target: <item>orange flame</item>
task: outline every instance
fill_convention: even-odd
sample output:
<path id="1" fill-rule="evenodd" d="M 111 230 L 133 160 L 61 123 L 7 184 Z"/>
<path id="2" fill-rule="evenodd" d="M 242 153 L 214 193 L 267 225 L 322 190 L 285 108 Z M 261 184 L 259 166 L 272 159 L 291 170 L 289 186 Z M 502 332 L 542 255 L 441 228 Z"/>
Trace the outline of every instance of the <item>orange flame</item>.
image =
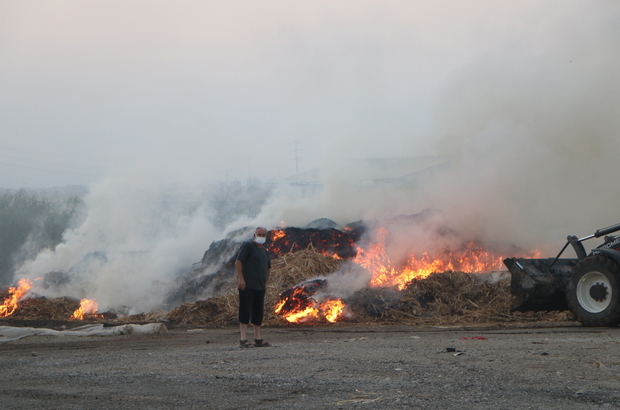
<path id="1" fill-rule="evenodd" d="M 23 298 L 27 291 L 31 289 L 33 286 L 32 282 L 25 278 L 18 281 L 17 287 L 10 287 L 8 291 L 9 295 L 4 301 L 4 305 L 0 305 L 0 317 L 5 317 L 9 316 L 14 313 L 18 306 L 18 302 Z"/>
<path id="2" fill-rule="evenodd" d="M 338 318 L 342 316 L 345 307 L 345 303 L 340 299 L 333 300 L 329 300 L 324 302 L 320 305 L 323 312 L 324 316 L 328 321 L 332 323 L 336 322 Z"/>
<path id="3" fill-rule="evenodd" d="M 279 239 L 284 237 L 286 235 L 283 229 L 274 229 L 270 231 L 269 230 L 269 235 L 272 242 L 274 242 Z"/>
<path id="4" fill-rule="evenodd" d="M 353 261 L 368 270 L 371 274 L 370 287 L 396 287 L 402 291 L 413 279 L 423 279 L 437 272 L 455 271 L 470 273 L 479 273 L 505 270 L 503 263 L 505 257 L 497 253 L 487 251 L 478 243 L 471 241 L 456 249 L 447 248 L 432 254 L 426 252 L 419 254 L 410 254 L 406 260 L 396 263 L 391 261 L 386 251 L 386 239 L 389 232 L 384 228 L 376 228 L 373 244 L 362 247 L 350 242 L 357 253 Z M 312 296 L 316 290 L 310 292 L 305 285 L 301 285 L 281 294 L 281 301 L 277 304 L 275 312 L 289 322 L 325 321 L 335 322 L 343 317 L 346 306 L 345 302 L 339 299 L 318 301 Z M 274 250 L 279 245 L 291 246 L 284 230 L 272 230 Z M 328 247 L 323 246 L 318 251 L 324 255 L 340 259 L 336 253 Z M 529 253 L 528 257 L 539 258 L 539 251 Z M 323 245 L 329 238 L 315 238 Z M 341 238 L 331 238 L 336 241 Z M 276 245 L 275 240 L 280 240 Z"/>
<path id="5" fill-rule="evenodd" d="M 275 308 L 275 313 L 281 316 L 289 322 L 294 323 L 312 321 L 321 321 L 326 320 L 333 323 L 342 316 L 345 306 L 344 300 L 330 298 L 320 302 L 312 296 L 319 290 L 324 281 L 317 280 L 310 283 L 306 283 L 299 285 L 280 295 L 280 299 Z"/>
<path id="6" fill-rule="evenodd" d="M 304 294 L 305 289 L 302 287 L 296 287 L 288 297 L 282 298 L 275 308 L 275 313 L 282 316 L 286 320 L 289 322 L 294 323 L 301 321 L 306 320 L 310 317 L 318 317 L 318 309 L 314 306 L 315 304 L 314 299 L 308 299 Z M 286 306 L 287 303 L 293 306 Z"/>
<path id="7" fill-rule="evenodd" d="M 70 318 L 70 320 L 78 319 L 76 320 L 83 320 L 87 316 L 95 316 L 98 308 L 98 304 L 92 300 L 86 299 L 82 299 L 80 303 L 80 307 L 76 310 Z"/>
<path id="8" fill-rule="evenodd" d="M 377 232 L 378 241 L 366 249 L 358 248 L 358 253 L 354 261 L 367 269 L 371 274 L 371 287 L 382 287 L 397 286 L 402 291 L 412 279 L 423 279 L 436 272 L 455 271 L 474 273 L 489 272 L 495 270 L 503 270 L 503 256 L 492 255 L 486 251 L 474 241 L 469 242 L 464 248 L 457 251 L 445 249 L 438 254 L 432 256 L 425 252 L 421 256 L 411 255 L 404 265 L 399 268 L 395 266 L 386 255 L 384 239 L 388 231 L 380 228 Z"/>
<path id="9" fill-rule="evenodd" d="M 312 319 L 319 319 L 319 309 L 312 306 L 307 306 L 304 310 L 295 312 L 288 313 L 283 316 L 288 322 L 295 323 Z"/>
<path id="10" fill-rule="evenodd" d="M 340 299 L 336 299 L 313 304 L 299 310 L 293 310 L 289 312 L 282 312 L 282 307 L 285 303 L 285 301 L 281 301 L 275 309 L 276 313 L 282 316 L 286 320 L 291 323 L 295 323 L 311 321 L 321 321 L 324 319 L 332 323 L 336 322 L 342 315 L 346 304 Z"/>

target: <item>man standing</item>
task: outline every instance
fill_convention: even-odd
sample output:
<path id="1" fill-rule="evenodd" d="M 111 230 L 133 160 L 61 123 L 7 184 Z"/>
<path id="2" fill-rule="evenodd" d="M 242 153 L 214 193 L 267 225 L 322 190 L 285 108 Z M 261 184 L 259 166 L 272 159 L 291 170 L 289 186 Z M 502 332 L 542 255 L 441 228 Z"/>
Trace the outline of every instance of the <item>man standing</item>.
<path id="1" fill-rule="evenodd" d="M 267 231 L 264 227 L 257 227 L 252 241 L 244 243 L 240 249 L 235 262 L 236 271 L 238 276 L 240 337 L 240 347 L 265 347 L 270 345 L 261 338 L 260 329 L 264 313 L 264 299 L 271 266 L 268 254 L 263 245 L 266 241 Z M 254 344 L 250 343 L 247 339 L 247 327 L 250 322 L 253 326 Z"/>

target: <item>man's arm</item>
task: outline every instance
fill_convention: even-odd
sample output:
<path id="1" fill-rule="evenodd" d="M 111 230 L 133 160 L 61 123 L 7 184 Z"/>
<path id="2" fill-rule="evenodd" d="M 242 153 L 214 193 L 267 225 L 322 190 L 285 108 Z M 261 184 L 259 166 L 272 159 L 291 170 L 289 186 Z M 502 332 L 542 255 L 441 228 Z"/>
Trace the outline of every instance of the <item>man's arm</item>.
<path id="1" fill-rule="evenodd" d="M 243 275 L 243 271 L 242 273 L 243 268 L 241 260 L 236 259 L 238 260 L 235 261 L 235 266 L 238 278 L 238 289 L 243 290 L 245 290 L 246 284 Z"/>

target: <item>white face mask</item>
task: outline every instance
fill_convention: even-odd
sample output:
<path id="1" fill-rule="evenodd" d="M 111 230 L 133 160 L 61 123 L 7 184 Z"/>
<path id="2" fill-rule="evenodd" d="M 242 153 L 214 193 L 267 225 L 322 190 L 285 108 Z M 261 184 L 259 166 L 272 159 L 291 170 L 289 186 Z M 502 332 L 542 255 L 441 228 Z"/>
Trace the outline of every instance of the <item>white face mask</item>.
<path id="1" fill-rule="evenodd" d="M 264 244 L 266 240 L 266 237 L 261 237 L 255 236 L 254 241 L 258 244 Z"/>

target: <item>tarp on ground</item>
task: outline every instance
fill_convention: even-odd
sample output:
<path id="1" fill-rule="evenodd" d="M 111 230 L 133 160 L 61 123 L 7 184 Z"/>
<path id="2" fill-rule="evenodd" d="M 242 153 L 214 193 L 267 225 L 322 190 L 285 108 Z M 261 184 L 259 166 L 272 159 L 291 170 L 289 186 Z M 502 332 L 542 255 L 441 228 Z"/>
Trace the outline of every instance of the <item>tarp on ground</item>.
<path id="1" fill-rule="evenodd" d="M 29 336 L 39 335 L 63 337 L 103 336 L 133 335 L 146 334 L 167 334 L 168 330 L 163 323 L 140 324 L 128 324 L 116 326 L 105 326 L 102 324 L 91 324 L 78 327 L 73 329 L 60 331 L 46 328 L 13 327 L 7 326 L 0 326 L 0 343 L 4 343 L 14 341 Z"/>

